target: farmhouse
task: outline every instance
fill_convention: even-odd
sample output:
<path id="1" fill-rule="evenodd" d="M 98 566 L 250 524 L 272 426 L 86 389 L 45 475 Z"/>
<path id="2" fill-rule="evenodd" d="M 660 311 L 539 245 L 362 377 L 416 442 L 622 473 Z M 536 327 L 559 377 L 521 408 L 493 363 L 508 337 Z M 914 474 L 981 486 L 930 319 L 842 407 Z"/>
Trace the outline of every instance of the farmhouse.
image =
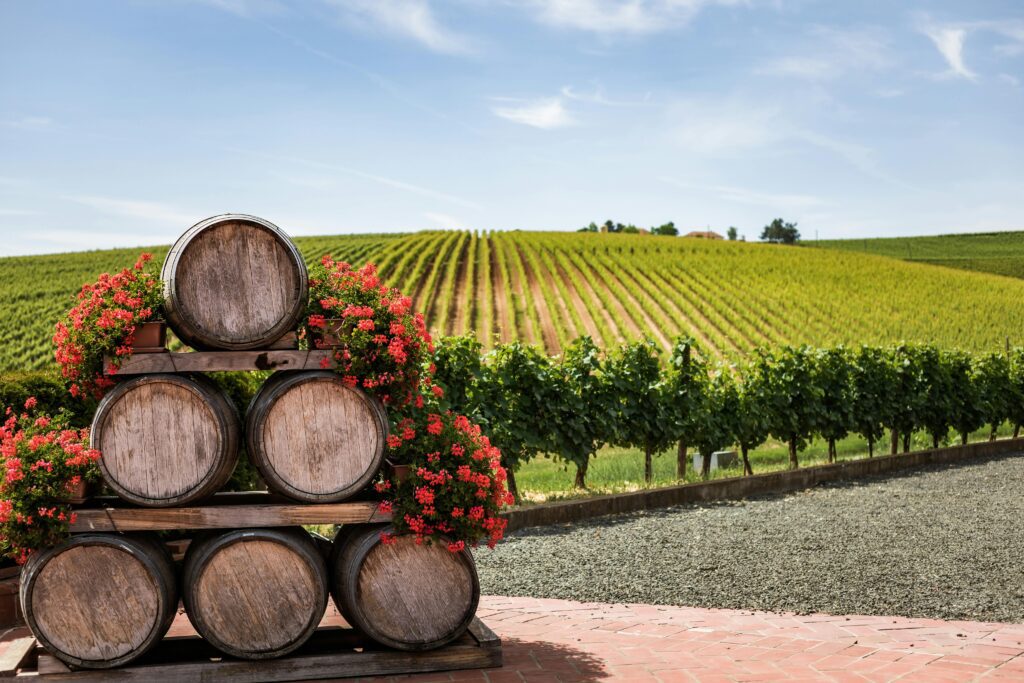
<path id="1" fill-rule="evenodd" d="M 692 231 L 683 236 L 687 238 L 695 238 L 717 240 L 722 240 L 725 238 L 720 234 L 710 230 L 703 231 Z"/>

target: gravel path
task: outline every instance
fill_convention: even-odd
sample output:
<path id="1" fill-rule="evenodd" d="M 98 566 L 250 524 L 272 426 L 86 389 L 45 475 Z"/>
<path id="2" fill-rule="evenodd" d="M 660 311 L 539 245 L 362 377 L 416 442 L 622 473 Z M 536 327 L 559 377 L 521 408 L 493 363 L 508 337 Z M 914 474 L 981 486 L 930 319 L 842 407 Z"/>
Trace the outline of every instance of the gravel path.
<path id="1" fill-rule="evenodd" d="M 483 592 L 487 594 L 611 602 L 627 602 L 782 611 L 888 615 L 993 621 L 1024 622 L 1024 455 L 981 460 L 967 465 L 927 467 L 907 474 L 820 487 L 809 491 L 722 504 L 684 506 L 514 533 L 494 550 L 476 552 Z"/>

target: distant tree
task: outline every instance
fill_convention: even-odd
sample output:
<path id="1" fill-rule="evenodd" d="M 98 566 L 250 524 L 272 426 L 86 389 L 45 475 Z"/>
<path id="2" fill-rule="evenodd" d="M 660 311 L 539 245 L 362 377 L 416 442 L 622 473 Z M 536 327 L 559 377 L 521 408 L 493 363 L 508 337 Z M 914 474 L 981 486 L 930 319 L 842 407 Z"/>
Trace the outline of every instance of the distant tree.
<path id="1" fill-rule="evenodd" d="M 651 228 L 651 234 L 655 235 L 670 236 L 677 236 L 679 232 L 678 228 L 675 227 L 673 222 L 670 221 L 659 226 Z"/>
<path id="2" fill-rule="evenodd" d="M 730 226 L 727 231 L 727 236 L 730 241 L 736 241 L 738 237 L 738 229 L 734 226 Z"/>
<path id="3" fill-rule="evenodd" d="M 635 234 L 639 233 L 639 228 L 632 224 L 628 224 L 621 227 L 620 232 L 627 234 Z"/>
<path id="4" fill-rule="evenodd" d="M 800 240 L 800 233 L 796 228 L 797 224 L 786 222 L 781 218 L 776 218 L 768 225 L 763 230 L 760 239 L 771 243 L 794 244 Z"/>
<path id="5" fill-rule="evenodd" d="M 618 224 L 610 220 L 606 220 L 603 226 L 605 230 L 610 233 L 618 232 L 620 228 L 621 224 Z"/>
<path id="6" fill-rule="evenodd" d="M 591 232 L 595 233 L 599 231 L 597 224 L 592 221 L 590 224 L 579 229 L 578 232 Z"/>

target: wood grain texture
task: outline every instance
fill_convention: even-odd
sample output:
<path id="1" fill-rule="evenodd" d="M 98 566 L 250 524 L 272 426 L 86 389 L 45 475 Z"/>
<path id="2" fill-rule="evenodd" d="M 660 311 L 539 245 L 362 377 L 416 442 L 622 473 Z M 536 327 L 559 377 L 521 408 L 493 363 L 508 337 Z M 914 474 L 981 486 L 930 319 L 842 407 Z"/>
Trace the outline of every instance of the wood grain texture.
<path id="1" fill-rule="evenodd" d="M 265 350 L 261 351 L 214 351 L 173 353 L 131 356 L 123 360 L 121 367 L 116 371 L 116 376 L 129 376 L 158 373 L 190 373 L 224 371 L 289 370 L 320 370 L 334 365 L 330 352 L 325 350 Z"/>
<path id="2" fill-rule="evenodd" d="M 379 513 L 377 502 L 361 501 L 332 504 L 265 504 L 225 505 L 156 509 L 118 508 L 78 509 L 75 523 L 71 525 L 71 533 L 190 529 L 225 529 L 247 527 L 268 527 L 325 524 L 356 524 L 390 521 L 390 515 Z"/>
<path id="3" fill-rule="evenodd" d="M 376 475 L 382 465 L 388 421 L 379 403 L 362 392 L 345 385 L 337 374 L 329 371 L 275 373 L 264 385 L 247 410 L 246 432 L 247 454 L 271 490 L 297 500 L 312 502 L 340 502 L 361 491 Z"/>
<path id="4" fill-rule="evenodd" d="M 165 285 L 165 315 L 170 326 L 181 339 L 194 348 L 229 349 L 239 350 L 265 347 L 294 328 L 305 308 L 308 284 L 306 268 L 300 253 L 285 233 L 268 221 L 252 216 L 229 214 L 208 219 L 192 227 L 173 245 L 165 261 L 161 275 Z"/>
<path id="5" fill-rule="evenodd" d="M 91 444 L 102 452 L 99 464 L 104 480 L 121 497 L 136 504 L 157 507 L 187 504 L 215 492 L 227 481 L 237 462 L 241 428 L 235 409 L 216 386 L 204 378 L 190 378 L 174 375 L 151 375 L 133 379 L 118 385 L 101 401 L 92 424 Z"/>
<path id="6" fill-rule="evenodd" d="M 32 652 L 36 645 L 36 640 L 28 627 L 21 627 L 10 630 L 3 635 L 4 647 L 3 652 L 0 656 L 0 678 L 8 678 L 14 676 Z"/>
<path id="7" fill-rule="evenodd" d="M 423 650 L 441 647 L 464 634 L 475 614 L 479 599 L 479 582 L 472 556 L 467 552 L 452 553 L 440 544 L 418 545 L 412 536 L 399 536 L 394 544 L 380 543 L 380 533 L 387 527 L 371 526 L 360 529 L 350 529 L 337 536 L 329 567 L 332 592 L 336 605 L 347 620 L 379 643 L 402 650 Z"/>
<path id="8" fill-rule="evenodd" d="M 141 655 L 161 639 L 175 616 L 178 598 L 171 562 L 166 550 L 154 539 L 92 534 L 78 537 L 33 556 L 26 566 L 21 587 L 21 600 L 27 623 L 38 640 L 50 652 L 65 662 L 88 668 L 109 668 L 123 664 Z"/>
<path id="9" fill-rule="evenodd" d="M 307 644 L 293 654 L 275 660 L 251 661 L 227 659 L 210 660 L 217 653 L 199 638 L 165 640 L 142 662 L 117 670 L 115 680 L 150 683 L 157 681 L 191 682 L 246 683 L 309 680 L 322 680 L 379 675 L 395 675 L 502 667 L 502 651 L 500 642 L 480 643 L 468 634 L 446 648 L 425 652 L 402 652 L 378 649 L 350 630 L 329 628 L 317 631 Z M 52 657 L 40 655 L 36 670 L 25 671 L 18 677 L 46 683 L 106 683 L 113 672 L 73 671 Z"/>
<path id="10" fill-rule="evenodd" d="M 187 614 L 196 631 L 218 649 L 230 655 L 250 659 L 272 658 L 286 654 L 301 646 L 314 632 L 325 610 L 327 601 L 327 579 L 324 559 L 307 533 L 302 528 L 237 530 L 197 540 L 190 547 L 186 555 L 183 573 L 183 597 Z"/>

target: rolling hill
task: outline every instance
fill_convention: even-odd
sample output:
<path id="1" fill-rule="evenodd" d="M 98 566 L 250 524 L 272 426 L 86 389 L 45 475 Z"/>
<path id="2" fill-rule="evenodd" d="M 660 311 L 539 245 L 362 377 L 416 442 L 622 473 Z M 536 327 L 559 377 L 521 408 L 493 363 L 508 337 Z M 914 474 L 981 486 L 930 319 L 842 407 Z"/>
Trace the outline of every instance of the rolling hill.
<path id="1" fill-rule="evenodd" d="M 1024 232 L 996 232 L 916 237 L 882 238 L 821 241 L 813 244 L 820 247 L 876 254 L 912 261 L 966 270 L 973 270 L 1024 279 Z"/>
<path id="2" fill-rule="evenodd" d="M 556 353 L 576 335 L 589 334 L 602 346 L 647 334 L 666 347 L 677 334 L 691 334 L 716 356 L 738 356 L 757 346 L 785 343 L 885 343 L 903 340 L 929 341 L 974 350 L 1001 349 L 1007 341 L 1024 343 L 1024 281 L 903 261 L 852 249 L 819 249 L 651 236 L 539 232 L 448 232 L 296 238 L 296 243 L 310 262 L 327 253 L 354 263 L 376 262 L 387 281 L 413 296 L 435 333 L 474 334 L 486 344 L 521 339 Z M 0 371 L 44 368 L 51 364 L 51 329 L 83 282 L 133 262 L 140 249 L 0 258 Z M 150 249 L 161 260 L 168 247 Z"/>

